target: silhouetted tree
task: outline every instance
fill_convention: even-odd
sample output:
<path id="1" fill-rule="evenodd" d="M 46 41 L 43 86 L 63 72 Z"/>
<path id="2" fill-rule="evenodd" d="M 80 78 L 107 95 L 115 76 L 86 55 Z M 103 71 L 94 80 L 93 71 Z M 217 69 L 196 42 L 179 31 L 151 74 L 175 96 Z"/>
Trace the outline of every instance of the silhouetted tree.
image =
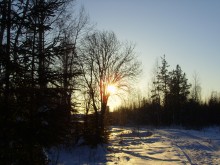
<path id="1" fill-rule="evenodd" d="M 218 124 L 219 126 L 220 122 L 219 120 L 220 114 L 220 95 L 217 91 L 213 91 L 211 94 L 211 96 L 208 102 L 209 116 L 209 124 Z"/>
<path id="2" fill-rule="evenodd" d="M 56 83 L 56 85 L 58 85 L 66 91 L 65 96 L 63 96 L 63 101 L 65 102 L 69 109 L 71 109 L 73 91 L 78 87 L 78 84 L 77 79 L 82 73 L 80 66 L 80 58 L 79 58 L 77 53 L 77 49 L 79 42 L 79 41 L 90 29 L 88 16 L 85 13 L 84 9 L 82 8 L 77 16 L 74 17 L 69 15 L 65 15 L 61 18 L 60 19 L 57 24 L 57 28 L 59 32 L 59 36 L 57 39 L 60 44 L 56 47 L 55 46 L 54 50 L 57 56 L 56 57 L 56 70 L 58 74 L 59 72 L 60 78 Z"/>
<path id="3" fill-rule="evenodd" d="M 196 102 L 199 103 L 201 103 L 201 85 L 200 85 L 198 73 L 194 73 L 193 78 L 193 80 L 191 92 L 191 99 Z"/>
<path id="4" fill-rule="evenodd" d="M 4 0 L 0 2 L 0 50 L 1 54 L 0 63 L 0 126 L 1 130 L 0 155 L 3 164 L 44 164 L 46 160 L 44 156 L 43 147 L 49 147 L 64 141 L 66 137 L 68 120 L 70 116 L 69 110 L 63 104 L 62 96 L 69 92 L 68 90 L 60 87 L 59 80 L 61 76 L 55 69 L 55 59 L 57 59 L 57 55 L 54 48 L 61 43 L 56 41 L 59 35 L 53 37 L 51 33 L 53 25 L 59 18 L 65 10 L 69 0 L 49 0 L 51 1 L 39 0 L 32 1 L 28 0 Z"/>
<path id="5" fill-rule="evenodd" d="M 102 140 L 105 131 L 105 127 L 104 123 L 105 119 L 105 115 L 107 110 L 107 104 L 110 94 L 107 89 L 108 85 L 113 85 L 120 89 L 126 90 L 129 86 L 129 82 L 137 76 L 140 72 L 140 63 L 136 59 L 134 52 L 134 46 L 130 44 L 124 44 L 120 43 L 113 32 L 102 31 L 104 32 L 96 32 L 89 35 L 84 39 L 82 45 L 81 49 L 82 65 L 82 69 L 84 73 L 84 81 L 87 88 L 86 89 L 91 98 L 91 104 L 95 114 L 96 118 L 96 132 L 98 141 Z"/>
<path id="6" fill-rule="evenodd" d="M 160 102 L 161 99 L 160 96 L 160 92 L 161 92 L 159 87 L 159 83 L 158 76 L 159 68 L 158 59 L 155 64 L 155 68 L 154 66 L 152 74 L 152 79 L 151 94 L 151 98 L 153 103 L 159 105 L 160 107 L 161 103 L 160 104 L 161 100 Z"/>
<path id="7" fill-rule="evenodd" d="M 179 121 L 180 118 L 179 117 L 181 108 L 183 108 L 183 105 L 186 104 L 187 100 L 187 98 L 190 92 L 189 90 L 191 86 L 192 85 L 187 83 L 188 79 L 186 79 L 186 74 L 184 73 L 182 73 L 181 67 L 178 65 L 177 64 L 175 71 L 174 69 L 171 73 L 170 71 L 170 77 L 168 85 L 169 85 L 168 102 L 168 109 L 172 110 L 173 122 Z M 177 119 L 174 118 L 178 117 L 177 118 Z"/>
<path id="8" fill-rule="evenodd" d="M 153 90 L 155 94 L 154 93 L 153 97 L 160 98 L 160 104 L 164 106 L 166 109 L 167 103 L 168 86 L 169 78 L 169 73 L 168 68 L 169 66 L 165 58 L 165 54 L 162 58 L 161 56 L 161 66 L 158 67 L 158 72 L 156 78 L 156 79 L 153 83 L 155 87 L 155 89 Z"/>
<path id="9" fill-rule="evenodd" d="M 153 76 L 153 83 L 151 92 L 152 96 L 151 100 L 145 100 L 144 104 L 140 106 L 135 106 L 136 104 L 132 102 L 134 99 L 123 105 L 111 114 L 114 124 L 121 124 L 120 119 L 123 119 L 123 124 L 147 124 L 156 126 L 160 125 L 164 125 L 177 124 L 188 128 L 195 129 L 193 128 L 200 129 L 206 126 L 215 125 L 219 125 L 220 110 L 220 99 L 218 91 L 212 92 L 210 97 L 207 103 L 201 101 L 200 95 L 201 89 L 200 84 L 198 80 L 198 75 L 195 74 L 193 84 L 192 93 L 190 96 L 190 89 L 191 85 L 188 81 L 185 74 L 178 64 L 174 70 L 168 72 L 167 68 L 168 75 L 166 80 L 167 84 L 166 90 L 167 94 L 166 99 L 166 106 L 160 106 L 159 98 L 164 95 L 160 87 L 162 86 L 159 82 L 158 77 L 161 78 L 162 76 L 158 76 L 161 72 L 160 70 L 166 67 L 161 67 L 168 62 L 164 62 L 160 68 L 157 64 Z"/>

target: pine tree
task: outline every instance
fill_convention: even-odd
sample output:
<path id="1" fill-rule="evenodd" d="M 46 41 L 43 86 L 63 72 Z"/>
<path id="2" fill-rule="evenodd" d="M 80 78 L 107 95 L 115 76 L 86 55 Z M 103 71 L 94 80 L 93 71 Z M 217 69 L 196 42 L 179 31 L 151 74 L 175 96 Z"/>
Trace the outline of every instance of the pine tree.
<path id="1" fill-rule="evenodd" d="M 22 1 L 18 0 L 4 0 L 0 2 L 0 50 L 1 54 L 0 63 L 0 124 L 1 131 L 0 152 L 0 158 L 3 164 L 46 164 L 46 157 L 44 157 L 43 148 L 62 142 L 66 136 L 67 120 L 70 116 L 67 109 L 62 107 L 62 103 L 61 94 L 69 92 L 59 88 L 59 86 L 54 86 L 54 82 L 58 82 L 60 76 L 54 68 L 54 61 L 57 55 L 54 52 L 54 48 L 57 43 L 55 38 L 47 37 L 51 31 L 52 25 L 63 11 L 69 0 L 53 0 L 49 1 L 41 0 L 34 0 L 36 1 L 26 0 Z"/>
<path id="2" fill-rule="evenodd" d="M 181 109 L 187 101 L 189 93 L 190 93 L 189 90 L 191 86 L 192 85 L 187 82 L 189 80 L 186 78 L 186 74 L 182 72 L 181 67 L 178 65 L 177 65 L 175 70 L 171 71 L 170 74 L 169 84 L 168 103 L 168 107 L 172 113 L 173 121 L 173 122 L 177 122 L 180 118 L 180 113 Z"/>
<path id="3" fill-rule="evenodd" d="M 161 66 L 159 66 L 158 71 L 156 78 L 157 79 L 153 82 L 155 89 L 152 91 L 156 94 L 153 95 L 153 97 L 159 98 L 160 102 L 160 104 L 164 106 L 166 109 L 167 103 L 168 88 L 169 76 L 169 72 L 168 70 L 169 66 L 165 58 L 165 54 L 162 58 L 161 56 Z"/>

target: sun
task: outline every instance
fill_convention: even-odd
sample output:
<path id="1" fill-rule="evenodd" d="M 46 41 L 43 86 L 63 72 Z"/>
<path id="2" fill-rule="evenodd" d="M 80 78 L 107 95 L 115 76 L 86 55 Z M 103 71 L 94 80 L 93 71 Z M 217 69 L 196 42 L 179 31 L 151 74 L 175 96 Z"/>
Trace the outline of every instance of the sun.
<path id="1" fill-rule="evenodd" d="M 114 94 L 116 91 L 116 87 L 113 85 L 108 85 L 107 88 L 107 92 L 110 94 Z"/>

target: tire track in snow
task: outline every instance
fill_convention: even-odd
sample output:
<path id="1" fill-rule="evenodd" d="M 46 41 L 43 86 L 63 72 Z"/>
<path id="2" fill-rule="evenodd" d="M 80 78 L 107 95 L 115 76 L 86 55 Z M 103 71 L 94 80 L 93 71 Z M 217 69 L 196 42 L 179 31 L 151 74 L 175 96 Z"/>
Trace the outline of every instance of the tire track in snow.
<path id="1" fill-rule="evenodd" d="M 220 151 L 218 146 L 219 146 L 218 136 L 212 136 L 212 134 L 207 134 L 207 135 L 200 131 L 190 131 L 178 129 L 154 129 L 149 131 L 152 132 L 152 136 L 145 136 L 149 130 L 146 128 L 140 129 L 140 133 L 132 132 L 133 128 L 125 128 L 112 131 L 113 135 L 111 139 L 112 144 L 110 150 L 112 150 L 110 155 L 113 157 L 109 158 L 115 163 L 130 164 L 134 163 L 145 162 L 149 164 L 155 163 L 162 164 L 174 164 L 195 165 L 206 164 L 215 165 L 219 164 L 219 155 Z M 117 160 L 112 158 L 117 155 Z"/>
<path id="2" fill-rule="evenodd" d="M 193 164 L 190 157 L 189 156 L 176 142 L 175 145 L 179 148 L 186 158 L 187 158 L 189 164 L 190 163 L 192 165 L 193 165 Z"/>
<path id="3" fill-rule="evenodd" d="M 175 139 L 176 141 L 177 137 L 178 136 L 175 136 L 169 132 L 168 131 L 160 130 L 156 130 L 156 133 L 164 138 L 165 136 L 165 141 L 168 142 L 170 142 L 170 144 L 173 144 L 171 145 L 178 149 L 181 153 L 179 153 L 179 155 L 183 155 L 186 159 L 187 161 L 188 162 L 184 161 L 184 164 L 188 164 L 193 165 L 192 161 L 190 157 L 177 143 L 173 140 L 170 139 Z"/>
<path id="4" fill-rule="evenodd" d="M 160 134 L 167 137 L 166 138 L 175 146 L 178 147 L 187 159 L 188 161 L 191 165 L 200 164 L 213 164 L 212 159 L 214 150 L 214 146 L 212 145 L 203 138 L 193 135 L 189 133 L 184 132 L 180 130 L 158 130 L 159 134 Z"/>
<path id="5" fill-rule="evenodd" d="M 167 163 L 176 164 L 185 164 L 186 161 L 182 162 L 184 161 L 178 156 L 175 156 L 175 151 L 172 151 L 174 149 L 169 144 L 161 142 L 161 136 L 155 135 L 151 136 L 152 132 L 151 134 L 146 130 L 142 131 L 144 132 L 139 132 L 138 136 L 139 135 L 143 135 L 138 138 L 138 137 L 131 133 L 131 129 L 127 128 L 120 132 L 120 131 L 117 132 L 119 136 L 117 136 L 117 135 L 112 137 L 113 143 L 112 142 L 113 145 L 111 149 L 113 151 L 113 155 L 119 158 L 118 159 L 117 161 L 115 158 L 114 162 L 116 163 L 125 157 L 130 159 L 124 159 L 124 161 L 131 161 L 137 158 L 150 162 L 154 161 L 167 164 Z M 172 154 L 170 155 L 168 151 L 170 149 Z M 154 152 L 150 153 L 152 152 L 148 150 L 153 150 Z M 144 135 L 149 135 L 147 136 L 142 136 Z M 145 147 L 148 146 L 147 148 Z"/>

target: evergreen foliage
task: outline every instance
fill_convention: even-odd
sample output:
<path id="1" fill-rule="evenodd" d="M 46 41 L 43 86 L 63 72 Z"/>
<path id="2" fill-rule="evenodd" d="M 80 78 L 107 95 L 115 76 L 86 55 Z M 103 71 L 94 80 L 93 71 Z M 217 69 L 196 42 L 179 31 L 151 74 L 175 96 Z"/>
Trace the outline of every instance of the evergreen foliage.
<path id="1" fill-rule="evenodd" d="M 74 87 L 73 78 L 77 77 L 80 73 L 75 66 L 77 65 L 72 55 L 75 50 L 73 45 L 69 50 L 63 51 L 66 47 L 61 40 L 59 34 L 52 37 L 53 25 L 58 22 L 67 5 L 71 1 L 67 0 L 52 0 L 48 1 L 42 0 L 3 0 L 0 3 L 0 49 L 1 56 L 0 61 L 0 127 L 1 131 L 0 138 L 0 160 L 2 164 L 47 164 L 48 161 L 45 155 L 44 148 L 50 147 L 56 145 L 65 143 L 71 139 L 72 124 L 72 113 L 73 107 L 70 94 L 72 93 Z M 58 71 L 55 66 L 61 59 L 66 58 L 65 55 L 71 58 L 66 64 L 61 66 L 63 72 Z"/>
<path id="2" fill-rule="evenodd" d="M 132 103 L 128 106 L 122 107 L 112 113 L 109 113 L 108 100 L 110 96 L 107 85 L 114 85 L 120 90 L 127 91 L 130 86 L 129 82 L 133 81 L 141 71 L 139 62 L 136 58 L 133 44 L 119 42 L 114 32 L 102 31 L 91 32 L 92 27 L 88 25 L 88 18 L 82 9 L 76 19 L 65 10 L 72 0 L 0 0 L 0 131 L 0 163 L 5 164 L 49 164 L 44 149 L 61 144 L 74 144 L 82 135 L 89 144 L 95 145 L 99 143 L 107 142 L 109 133 L 107 128 L 111 124 L 134 124 L 138 125 L 145 124 L 158 126 L 174 124 L 197 128 L 214 124 L 220 124 L 220 98 L 217 92 L 213 92 L 207 103 L 202 103 L 200 94 L 201 90 L 196 78 L 193 86 L 191 98 L 189 97 L 191 85 L 179 65 L 173 70 L 169 71 L 169 66 L 165 56 L 161 57 L 161 64 L 157 69 L 150 99 L 139 100 L 138 104 Z M 81 124 L 76 116 L 77 103 L 73 97 L 78 88 L 83 99 L 80 109 L 86 110 Z"/>
<path id="3" fill-rule="evenodd" d="M 151 89 L 151 97 L 148 99 L 143 98 L 142 104 L 136 104 L 139 106 L 123 106 L 111 113 L 112 120 L 112 124 L 129 125 L 145 125 L 162 126 L 177 125 L 182 126 L 188 128 L 194 128 L 199 129 L 206 126 L 215 125 L 219 125 L 220 111 L 220 98 L 218 92 L 212 92 L 208 102 L 203 102 L 199 101 L 198 96 L 198 90 L 201 90 L 198 83 L 194 83 L 193 89 L 194 93 L 190 98 L 190 92 L 191 84 L 189 83 L 185 73 L 184 73 L 178 64 L 175 69 L 171 71 L 167 70 L 169 66 L 164 55 L 161 59 L 161 66 L 158 66 L 156 74 L 156 78 L 153 82 L 153 89 Z"/>

